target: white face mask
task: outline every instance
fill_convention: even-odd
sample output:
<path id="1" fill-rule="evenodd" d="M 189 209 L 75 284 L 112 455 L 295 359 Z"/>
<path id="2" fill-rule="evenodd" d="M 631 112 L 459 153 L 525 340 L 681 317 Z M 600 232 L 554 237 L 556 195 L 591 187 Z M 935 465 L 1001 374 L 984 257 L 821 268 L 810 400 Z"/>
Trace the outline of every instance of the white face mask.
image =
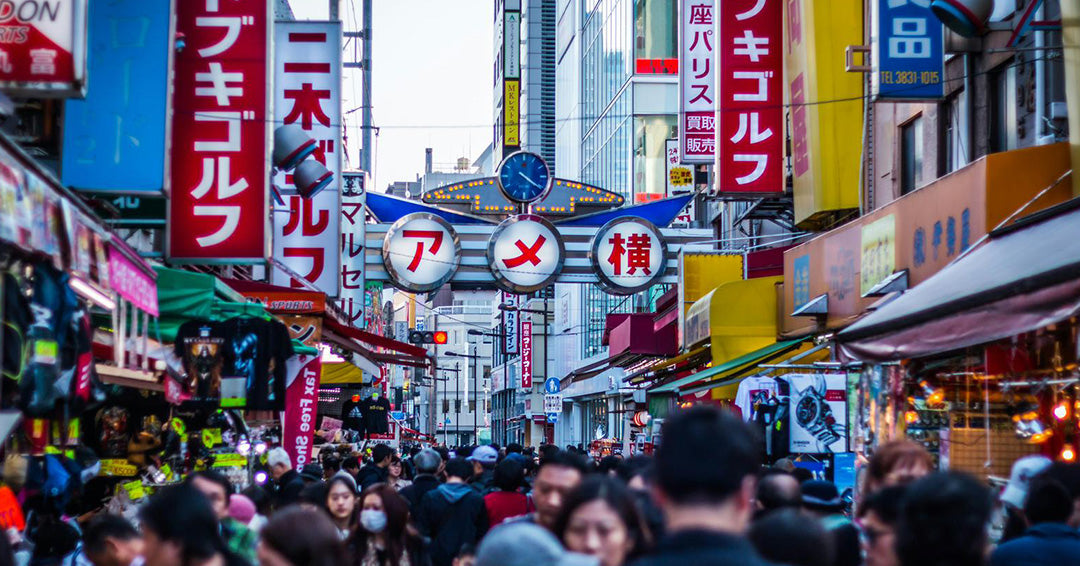
<path id="1" fill-rule="evenodd" d="M 387 517 L 384 511 L 376 510 L 362 510 L 360 517 L 360 522 L 364 529 L 372 533 L 380 533 L 387 527 Z"/>

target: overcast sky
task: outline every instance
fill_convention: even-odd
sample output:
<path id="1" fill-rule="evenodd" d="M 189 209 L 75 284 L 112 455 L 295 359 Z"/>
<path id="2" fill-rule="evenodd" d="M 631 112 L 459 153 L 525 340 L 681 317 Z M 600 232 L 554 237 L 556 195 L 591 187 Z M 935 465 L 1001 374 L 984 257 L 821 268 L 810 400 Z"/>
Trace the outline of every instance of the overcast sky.
<path id="1" fill-rule="evenodd" d="M 451 169 L 458 157 L 476 158 L 491 140 L 493 116 L 493 2 L 489 0 L 373 0 L 373 114 L 375 126 L 380 128 L 375 144 L 375 189 L 381 191 L 392 181 L 414 180 L 423 171 L 425 147 L 433 147 L 436 169 Z M 343 107 L 345 111 L 361 106 L 361 74 L 359 70 L 346 70 L 343 81 Z M 318 20 L 328 17 L 328 0 L 289 0 L 296 18 Z M 360 124 L 361 111 L 346 116 L 348 131 L 348 161 L 353 168 L 359 168 Z M 341 0 L 340 15 L 346 30 L 358 30 L 362 21 L 361 0 Z M 354 57 L 351 43 L 343 55 L 347 62 Z"/>

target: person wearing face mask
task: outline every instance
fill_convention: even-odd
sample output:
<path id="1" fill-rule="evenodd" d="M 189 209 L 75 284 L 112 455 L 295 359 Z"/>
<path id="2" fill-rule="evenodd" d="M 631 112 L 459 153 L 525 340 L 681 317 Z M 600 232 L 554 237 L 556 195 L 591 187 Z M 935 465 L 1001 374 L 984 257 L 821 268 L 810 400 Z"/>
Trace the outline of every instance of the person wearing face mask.
<path id="1" fill-rule="evenodd" d="M 430 560 L 424 546 L 424 541 L 408 522 L 409 510 L 407 502 L 391 487 L 384 483 L 378 483 L 364 490 L 360 497 L 359 525 L 347 542 L 351 552 L 353 566 L 430 566 Z"/>
<path id="2" fill-rule="evenodd" d="M 326 508 L 339 533 L 342 540 L 348 539 L 357 524 L 357 492 L 355 480 L 348 473 L 340 472 L 332 477 L 327 484 Z"/>
<path id="3" fill-rule="evenodd" d="M 581 485 L 569 494 L 554 525 L 554 532 L 570 551 L 596 557 L 600 562 L 600 566 L 622 566 L 630 560 L 642 555 L 651 544 L 651 538 L 636 502 L 629 490 L 618 480 L 608 476 L 595 476 L 585 479 Z"/>

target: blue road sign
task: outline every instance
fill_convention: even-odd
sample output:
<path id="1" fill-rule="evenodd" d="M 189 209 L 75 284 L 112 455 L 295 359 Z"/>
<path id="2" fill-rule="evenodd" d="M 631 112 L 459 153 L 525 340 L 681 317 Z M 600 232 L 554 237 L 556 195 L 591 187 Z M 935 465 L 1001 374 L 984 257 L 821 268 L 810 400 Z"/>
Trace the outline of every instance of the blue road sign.
<path id="1" fill-rule="evenodd" d="M 561 390 L 561 386 L 559 378 L 555 377 L 551 377 L 545 380 L 545 393 L 550 394 L 558 394 Z"/>

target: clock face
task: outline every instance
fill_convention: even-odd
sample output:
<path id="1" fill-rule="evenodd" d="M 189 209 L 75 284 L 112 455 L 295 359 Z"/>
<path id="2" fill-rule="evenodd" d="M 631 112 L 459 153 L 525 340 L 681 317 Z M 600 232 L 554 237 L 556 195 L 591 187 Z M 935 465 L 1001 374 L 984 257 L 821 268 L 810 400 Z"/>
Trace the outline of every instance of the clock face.
<path id="1" fill-rule="evenodd" d="M 500 165 L 498 172 L 498 184 L 504 195 L 511 200 L 517 202 L 532 202 L 541 198 L 548 191 L 552 179 L 550 171 L 545 161 L 538 155 L 526 152 L 516 152 L 506 157 Z"/>

